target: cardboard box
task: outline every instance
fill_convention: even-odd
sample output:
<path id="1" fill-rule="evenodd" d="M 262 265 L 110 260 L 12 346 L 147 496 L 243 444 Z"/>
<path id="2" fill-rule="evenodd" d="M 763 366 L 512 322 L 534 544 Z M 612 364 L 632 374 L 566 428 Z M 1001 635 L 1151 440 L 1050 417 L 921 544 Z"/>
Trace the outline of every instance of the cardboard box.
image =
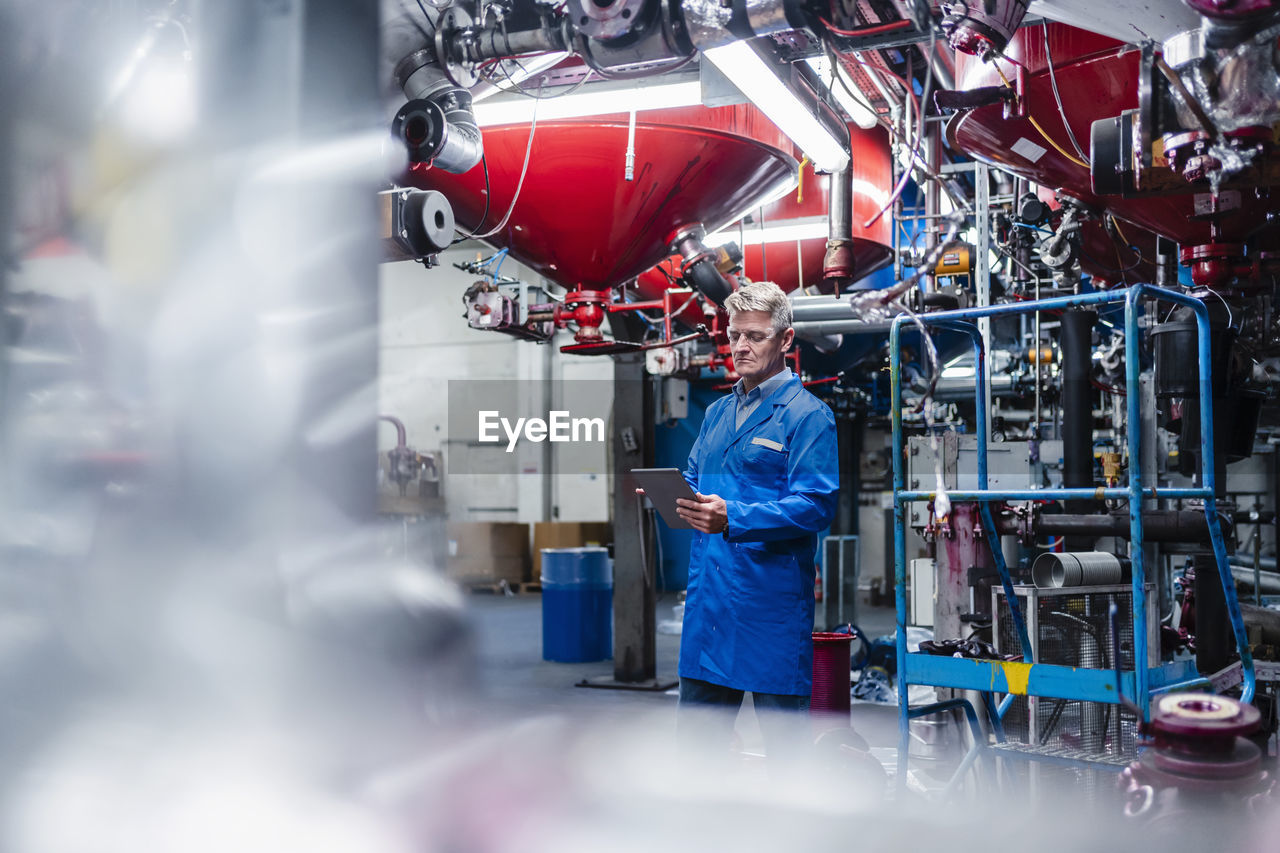
<path id="1" fill-rule="evenodd" d="M 527 578 L 530 564 L 529 525 L 521 523 L 501 522 L 450 522 L 447 527 L 448 575 L 456 579 L 477 582 L 504 580 L 511 582 L 521 582 Z"/>
<path id="2" fill-rule="evenodd" d="M 521 557 L 506 557 L 482 556 L 480 557 L 454 557 L 449 560 L 449 577 L 462 583 L 488 584 L 504 580 L 511 584 L 520 583 L 527 577 L 528 559 Z"/>
<path id="3" fill-rule="evenodd" d="M 541 575 L 541 551 L 545 548 L 565 548 L 591 546 L 605 546 L 613 542 L 611 523 L 605 522 L 539 522 L 534 525 L 533 565 L 532 580 L 538 580 Z"/>

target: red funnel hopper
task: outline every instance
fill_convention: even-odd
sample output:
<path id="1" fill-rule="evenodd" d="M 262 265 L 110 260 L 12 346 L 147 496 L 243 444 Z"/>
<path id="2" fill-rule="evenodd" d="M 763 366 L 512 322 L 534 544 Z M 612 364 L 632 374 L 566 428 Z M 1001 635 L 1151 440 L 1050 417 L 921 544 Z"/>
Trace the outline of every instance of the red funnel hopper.
<path id="1" fill-rule="evenodd" d="M 797 163 L 791 156 L 769 145 L 724 131 L 642 122 L 636 125 L 634 180 L 624 181 L 628 135 L 626 121 L 556 121 L 537 124 L 525 179 L 513 212 L 503 229 L 487 240 L 509 249 L 511 257 L 569 288 L 607 289 L 635 277 L 667 256 L 669 239 L 677 228 L 697 222 L 714 229 L 794 180 Z M 485 207 L 483 169 L 478 167 L 461 176 L 416 167 L 408 177 L 411 184 L 441 191 L 451 200 L 460 229 L 487 231 L 500 222 L 515 196 L 529 138 L 528 125 L 486 128 L 484 140 L 490 177 L 491 205 L 484 223 L 479 222 Z"/>
<path id="2" fill-rule="evenodd" d="M 802 185 L 760 210 L 749 210 L 753 222 L 729 233 L 744 251 L 743 274 L 752 280 L 767 280 L 777 283 L 784 291 L 821 283 L 826 252 L 830 176 L 816 174 L 810 166 L 802 170 Z M 883 130 L 863 130 L 851 124 L 852 167 L 853 245 L 855 277 L 860 279 L 890 264 L 892 257 L 892 218 L 884 215 L 871 227 L 864 226 L 886 203 L 893 177 L 887 136 Z M 666 276 L 654 269 L 639 277 L 639 292 L 642 298 L 653 299 L 668 285 Z M 678 271 L 681 260 L 676 257 L 668 268 Z"/>

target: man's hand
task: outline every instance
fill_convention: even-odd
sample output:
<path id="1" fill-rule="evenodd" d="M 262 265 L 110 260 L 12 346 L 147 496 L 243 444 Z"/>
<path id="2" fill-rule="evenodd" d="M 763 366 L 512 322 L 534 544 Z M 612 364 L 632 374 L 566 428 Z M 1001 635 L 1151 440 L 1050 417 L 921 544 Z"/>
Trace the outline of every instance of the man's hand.
<path id="1" fill-rule="evenodd" d="M 722 533 L 727 527 L 727 511 L 725 501 L 717 495 L 704 495 L 696 493 L 697 502 L 682 498 L 677 499 L 677 513 L 699 531 L 711 534 Z"/>

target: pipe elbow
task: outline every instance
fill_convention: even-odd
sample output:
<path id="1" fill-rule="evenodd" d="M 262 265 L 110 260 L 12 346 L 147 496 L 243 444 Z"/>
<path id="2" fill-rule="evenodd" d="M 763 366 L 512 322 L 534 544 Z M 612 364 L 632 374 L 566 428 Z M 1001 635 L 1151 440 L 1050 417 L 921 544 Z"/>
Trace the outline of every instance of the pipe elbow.
<path id="1" fill-rule="evenodd" d="M 722 305 L 732 292 L 733 288 L 729 281 L 717 270 L 713 262 L 708 258 L 704 258 L 686 267 L 684 273 L 685 280 L 696 290 L 717 304 Z"/>
<path id="2" fill-rule="evenodd" d="M 735 246 L 732 251 L 723 248 L 719 251 L 708 248 L 703 242 L 706 230 L 700 225 L 692 225 L 679 230 L 669 240 L 673 251 L 678 252 L 683 259 L 681 274 L 687 284 L 717 304 L 722 305 L 734 289 L 732 284 L 721 270 L 732 270 L 742 259 Z"/>
<path id="3" fill-rule="evenodd" d="M 481 162 L 484 152 L 483 137 L 471 108 L 471 95 L 463 90 L 455 90 L 454 95 L 458 105 L 445 113 L 445 130 L 443 143 L 433 162 L 434 166 L 450 173 L 462 174 L 469 171 Z"/>
<path id="4" fill-rule="evenodd" d="M 479 164 L 484 154 L 483 139 L 473 111 L 471 94 L 448 80 L 433 53 L 424 48 L 411 54 L 398 64 L 395 75 L 409 100 L 399 111 L 392 123 L 392 134 L 405 145 L 411 162 L 428 164 L 447 172 L 458 174 L 467 172 Z"/>

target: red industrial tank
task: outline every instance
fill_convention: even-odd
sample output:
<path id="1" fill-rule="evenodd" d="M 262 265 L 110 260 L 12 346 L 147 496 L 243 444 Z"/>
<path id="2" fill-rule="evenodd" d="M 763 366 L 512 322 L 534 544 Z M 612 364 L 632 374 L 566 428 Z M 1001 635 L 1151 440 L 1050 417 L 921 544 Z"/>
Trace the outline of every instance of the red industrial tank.
<path id="1" fill-rule="evenodd" d="M 459 227 L 483 233 L 500 223 L 519 187 L 519 198 L 506 225 L 488 241 L 509 249 L 511 257 L 573 290 L 605 290 L 635 277 L 667 256 L 670 238 L 679 227 L 700 223 L 710 230 L 719 227 L 793 183 L 798 165 L 784 136 L 752 106 L 666 110 L 656 120 L 650 112 L 636 125 L 634 180 L 624 180 L 628 135 L 627 117 L 538 122 L 530 149 L 528 124 L 484 129 L 490 203 L 485 217 L 485 174 L 480 166 L 460 176 L 415 165 L 405 183 L 443 192 L 453 205 Z M 524 170 L 526 150 L 531 152 Z"/>
<path id="2" fill-rule="evenodd" d="M 1197 217 L 1192 193 L 1154 198 L 1127 198 L 1093 195 L 1088 166 L 1072 162 L 1043 137 L 1027 118 L 1004 118 L 1002 106 L 994 105 L 956 114 L 946 128 L 951 146 L 1047 187 L 1060 188 L 1089 205 L 1109 211 L 1118 218 L 1191 247 L 1210 241 L 1210 226 L 1203 217 Z M 1138 106 L 1138 81 L 1139 49 L 1110 38 L 1060 24 L 1046 23 L 1055 74 L 1066 117 L 1088 160 L 1091 123 L 1111 117 Z M 1076 158 L 1053 93 L 1041 26 L 1019 29 L 1005 53 L 1026 68 L 1025 107 L 1055 144 Z M 958 54 L 957 88 L 965 90 L 1002 83 L 993 64 Z M 1246 203 L 1239 212 L 1220 220 L 1224 238 L 1240 236 L 1256 225 L 1261 209 Z M 1013 62 L 996 59 L 1011 82 L 1017 70 Z"/>
<path id="3" fill-rule="evenodd" d="M 763 208 L 747 211 L 753 222 L 731 231 L 734 242 L 740 243 L 744 253 L 743 274 L 752 280 L 771 280 L 787 291 L 821 282 L 827 238 L 825 220 L 828 213 L 830 176 L 816 174 L 810 166 L 804 166 L 798 187 Z M 883 268 L 892 261 L 892 219 L 886 215 L 869 228 L 864 226 L 884 205 L 891 189 L 892 171 L 887 133 L 879 127 L 867 131 L 850 124 L 852 159 L 853 238 L 856 275 L 860 278 Z M 639 277 L 639 292 L 648 299 L 668 285 L 668 277 L 656 268 Z M 773 236 L 781 228 L 794 229 L 803 226 L 812 237 L 779 239 Z M 679 271 L 680 260 L 676 258 L 662 265 L 669 271 Z"/>

